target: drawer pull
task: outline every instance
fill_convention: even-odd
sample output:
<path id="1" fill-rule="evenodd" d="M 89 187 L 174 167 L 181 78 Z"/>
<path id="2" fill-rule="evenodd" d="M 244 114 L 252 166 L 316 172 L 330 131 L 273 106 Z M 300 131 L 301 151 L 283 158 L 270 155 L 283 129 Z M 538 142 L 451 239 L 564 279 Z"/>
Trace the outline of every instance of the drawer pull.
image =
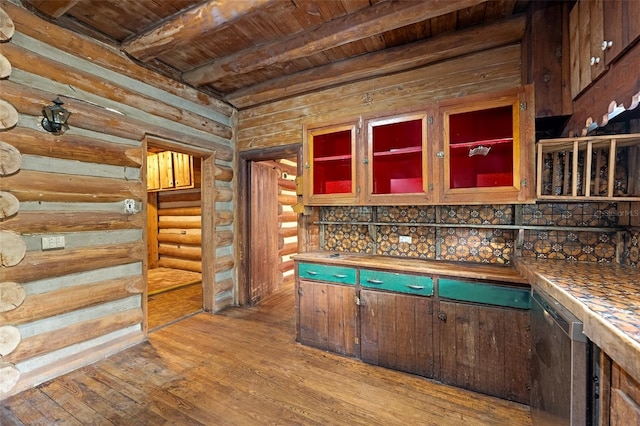
<path id="1" fill-rule="evenodd" d="M 366 281 L 369 283 L 374 284 L 383 284 L 383 280 L 373 279 L 368 278 Z"/>
<path id="2" fill-rule="evenodd" d="M 406 285 L 406 287 L 407 287 L 414 290 L 422 290 L 426 287 L 423 286 L 415 285 Z"/>
<path id="3" fill-rule="evenodd" d="M 312 275 L 316 275 L 319 273 L 315 271 L 308 270 L 307 273 L 307 274 Z"/>
<path id="4" fill-rule="evenodd" d="M 339 279 L 345 278 L 348 276 L 345 274 L 334 274 L 332 275 L 336 278 L 341 278 Z"/>

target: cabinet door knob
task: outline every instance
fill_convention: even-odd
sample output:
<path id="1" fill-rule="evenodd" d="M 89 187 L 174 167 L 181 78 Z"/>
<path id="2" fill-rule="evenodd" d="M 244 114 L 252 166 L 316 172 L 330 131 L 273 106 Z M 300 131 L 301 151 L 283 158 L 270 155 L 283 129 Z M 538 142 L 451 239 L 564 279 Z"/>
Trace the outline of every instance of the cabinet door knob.
<path id="1" fill-rule="evenodd" d="M 613 43 L 613 41 L 610 41 L 604 40 L 601 45 L 601 50 L 603 51 L 607 50 L 607 49 L 612 47 Z"/>
<path id="2" fill-rule="evenodd" d="M 445 323 L 447 319 L 447 315 L 446 312 L 440 312 L 438 313 L 438 317 L 441 321 L 445 321 Z"/>
<path id="3" fill-rule="evenodd" d="M 444 158 L 444 155 L 445 157 L 444 151 L 439 151 L 439 153 L 438 151 L 436 155 L 437 157 L 438 158 Z"/>
<path id="4" fill-rule="evenodd" d="M 600 62 L 600 58 L 598 57 L 591 57 L 590 64 L 590 65 L 594 66 L 593 65 L 601 63 Z"/>

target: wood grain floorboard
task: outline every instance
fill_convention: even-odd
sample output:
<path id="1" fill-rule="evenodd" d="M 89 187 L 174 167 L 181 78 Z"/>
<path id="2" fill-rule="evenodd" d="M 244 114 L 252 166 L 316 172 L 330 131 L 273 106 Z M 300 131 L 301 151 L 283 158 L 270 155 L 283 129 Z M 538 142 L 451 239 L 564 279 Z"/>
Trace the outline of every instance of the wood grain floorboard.
<path id="1" fill-rule="evenodd" d="M 148 329 L 151 331 L 183 319 L 189 316 L 202 311 L 203 302 L 202 297 L 202 283 L 197 283 L 163 292 L 152 295 L 148 297 Z"/>
<path id="2" fill-rule="evenodd" d="M 147 341 L 104 360 L 78 370 L 7 399 L 0 404 L 0 423 L 14 426 L 38 424 L 191 425 L 455 425 L 531 425 L 529 407 L 442 384 L 416 376 L 379 367 L 298 344 L 294 336 L 293 286 L 287 286 L 254 307 L 229 309 L 217 315 L 200 313 L 151 332 Z"/>

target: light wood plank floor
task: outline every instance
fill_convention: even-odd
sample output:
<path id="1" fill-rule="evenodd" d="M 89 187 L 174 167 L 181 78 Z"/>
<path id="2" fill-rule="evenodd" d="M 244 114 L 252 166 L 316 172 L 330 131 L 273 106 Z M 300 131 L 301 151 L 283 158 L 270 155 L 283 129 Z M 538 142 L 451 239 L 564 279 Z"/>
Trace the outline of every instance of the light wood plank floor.
<path id="1" fill-rule="evenodd" d="M 203 302 L 202 297 L 202 283 L 195 283 L 184 287 L 176 288 L 163 292 L 157 293 L 148 297 L 148 328 L 151 332 L 158 328 L 186 318 L 194 314 L 202 311 Z"/>
<path id="2" fill-rule="evenodd" d="M 276 425 L 531 425 L 529 409 L 525 406 L 440 384 L 426 379 L 365 364 L 361 362 L 297 344 L 294 340 L 293 289 L 288 287 L 268 298 L 259 307 L 230 309 L 219 315 L 199 314 L 150 333 L 148 341 L 109 358 L 43 384 L 0 403 L 0 425 L 86 425 L 90 424 L 151 425 Z"/>

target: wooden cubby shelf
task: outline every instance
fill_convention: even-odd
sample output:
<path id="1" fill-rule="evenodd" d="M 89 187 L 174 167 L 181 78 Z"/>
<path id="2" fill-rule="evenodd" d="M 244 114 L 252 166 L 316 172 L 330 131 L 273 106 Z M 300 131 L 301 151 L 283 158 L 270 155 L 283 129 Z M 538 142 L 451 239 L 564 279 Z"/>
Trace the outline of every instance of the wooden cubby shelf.
<path id="1" fill-rule="evenodd" d="M 579 201 L 640 201 L 640 134 L 607 135 L 540 140 L 537 144 L 537 199 L 542 200 Z"/>

